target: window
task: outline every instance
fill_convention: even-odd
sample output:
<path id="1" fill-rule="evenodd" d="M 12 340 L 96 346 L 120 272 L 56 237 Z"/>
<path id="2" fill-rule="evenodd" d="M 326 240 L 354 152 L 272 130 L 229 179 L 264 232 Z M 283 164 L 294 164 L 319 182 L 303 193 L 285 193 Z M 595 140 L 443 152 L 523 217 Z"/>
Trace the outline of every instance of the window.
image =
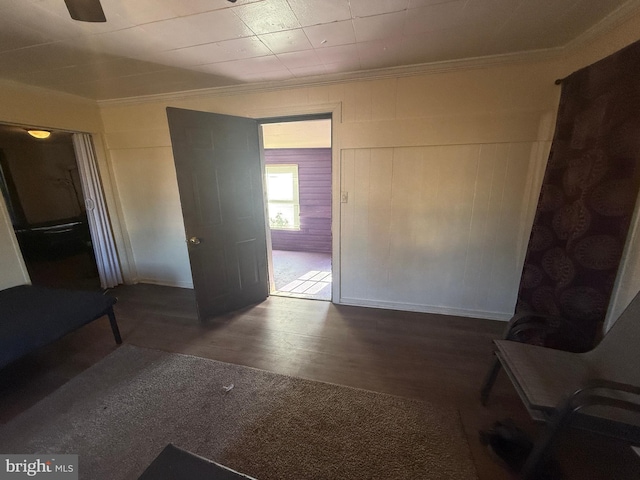
<path id="1" fill-rule="evenodd" d="M 299 205 L 299 198 L 298 165 L 294 164 L 284 164 L 282 165 L 266 165 L 266 183 L 269 223 L 271 229 L 294 230 L 300 230 Z"/>

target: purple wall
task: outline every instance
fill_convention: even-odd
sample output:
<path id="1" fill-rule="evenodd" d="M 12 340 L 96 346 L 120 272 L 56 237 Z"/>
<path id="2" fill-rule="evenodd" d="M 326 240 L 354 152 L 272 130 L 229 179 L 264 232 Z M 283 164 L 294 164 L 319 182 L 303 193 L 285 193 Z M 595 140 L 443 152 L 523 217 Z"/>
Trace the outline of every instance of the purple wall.
<path id="1" fill-rule="evenodd" d="M 300 231 L 271 230 L 272 249 L 281 250 L 331 253 L 331 148 L 315 148 L 313 149 L 265 149 L 265 164 L 298 164 L 300 211 Z"/>

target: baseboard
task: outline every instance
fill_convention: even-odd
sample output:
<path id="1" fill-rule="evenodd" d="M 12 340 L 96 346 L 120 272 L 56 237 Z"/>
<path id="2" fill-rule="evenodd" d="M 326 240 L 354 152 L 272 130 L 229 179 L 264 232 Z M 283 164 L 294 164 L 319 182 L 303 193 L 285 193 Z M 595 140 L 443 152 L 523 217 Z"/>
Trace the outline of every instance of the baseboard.
<path id="1" fill-rule="evenodd" d="M 345 305 L 378 308 L 391 310 L 408 311 L 423 313 L 427 313 L 485 319 L 503 321 L 507 321 L 513 316 L 513 312 L 497 312 L 456 308 L 418 304 L 375 301 L 364 299 L 342 297 L 339 303 Z"/>
<path id="2" fill-rule="evenodd" d="M 389 310 L 406 311 L 436 314 L 503 321 L 507 321 L 513 316 L 513 312 L 496 312 L 479 310 L 463 309 L 429 305 L 406 303 L 379 301 L 373 301 L 368 299 L 364 299 L 347 297 L 341 297 L 337 304 L 353 306 L 376 308 Z M 193 289 L 193 282 L 182 282 L 170 280 L 143 278 L 138 278 L 135 283 L 143 283 L 173 287 Z"/>
<path id="3" fill-rule="evenodd" d="M 193 289 L 194 287 L 192 282 L 185 281 L 181 281 L 158 279 L 142 278 L 138 278 L 136 283 L 143 283 L 163 286 L 183 288 Z"/>

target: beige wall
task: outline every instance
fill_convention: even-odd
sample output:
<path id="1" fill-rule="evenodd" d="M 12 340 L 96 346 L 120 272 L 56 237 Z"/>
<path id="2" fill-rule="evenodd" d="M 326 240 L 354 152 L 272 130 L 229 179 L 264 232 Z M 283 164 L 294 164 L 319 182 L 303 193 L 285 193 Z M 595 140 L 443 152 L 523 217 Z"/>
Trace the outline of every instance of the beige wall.
<path id="1" fill-rule="evenodd" d="M 82 98 L 41 89 L 32 88 L 11 82 L 0 82 L 0 104 L 2 108 L 0 112 L 0 122 L 10 124 L 33 126 L 63 130 L 89 132 L 102 132 L 102 124 L 97 105 L 93 102 Z"/>
<path id="2" fill-rule="evenodd" d="M 336 191 L 349 190 L 350 202 L 338 205 L 337 218 L 343 217 L 339 239 L 341 302 L 501 318 L 506 318 L 512 311 L 528 230 L 537 196 L 530 193 L 538 181 L 530 172 L 541 172 L 549 146 L 559 90 L 553 83 L 557 74 L 552 63 L 533 63 L 275 91 L 218 96 L 210 94 L 102 107 L 108 153 L 120 194 L 123 214 L 140 280 L 190 287 L 191 280 L 165 111 L 166 106 L 258 117 L 300 113 L 304 111 L 332 111 L 338 104 L 341 114 L 334 126 L 338 155 Z M 369 229 L 349 228 L 351 218 L 363 219 L 363 207 L 367 213 Z M 408 210 L 391 196 L 391 190 L 402 193 Z M 396 272 L 380 278 L 381 266 L 393 266 Z M 428 193 L 439 186 L 436 209 Z M 412 173 L 415 164 L 421 167 L 420 183 Z M 357 200 L 368 191 L 366 206 Z M 487 294 L 487 278 L 494 284 Z M 357 159 L 369 158 L 367 165 Z"/>
<path id="3" fill-rule="evenodd" d="M 275 123 L 267 123 L 262 125 L 263 145 L 265 149 L 292 148 L 327 148 L 331 147 L 331 120 L 317 120 Z"/>

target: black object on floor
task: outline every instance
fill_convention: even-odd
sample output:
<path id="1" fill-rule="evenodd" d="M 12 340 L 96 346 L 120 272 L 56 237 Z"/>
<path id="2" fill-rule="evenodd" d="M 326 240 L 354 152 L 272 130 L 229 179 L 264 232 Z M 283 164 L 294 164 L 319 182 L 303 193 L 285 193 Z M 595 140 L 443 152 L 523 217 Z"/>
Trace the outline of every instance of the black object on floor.
<path id="1" fill-rule="evenodd" d="M 533 448 L 533 442 L 525 432 L 516 426 L 512 419 L 503 420 L 495 422 L 491 429 L 480 431 L 480 440 L 482 444 L 486 445 L 494 456 L 495 456 L 511 470 L 515 472 L 520 472 L 525 464 L 526 460 Z M 549 459 L 541 470 L 536 478 L 540 480 L 560 480 L 562 477 L 559 467 L 555 461 Z"/>
<path id="2" fill-rule="evenodd" d="M 184 450 L 177 447 L 172 444 L 168 444 L 137 480 L 256 480 L 255 478 L 242 474 L 217 463 Z"/>

